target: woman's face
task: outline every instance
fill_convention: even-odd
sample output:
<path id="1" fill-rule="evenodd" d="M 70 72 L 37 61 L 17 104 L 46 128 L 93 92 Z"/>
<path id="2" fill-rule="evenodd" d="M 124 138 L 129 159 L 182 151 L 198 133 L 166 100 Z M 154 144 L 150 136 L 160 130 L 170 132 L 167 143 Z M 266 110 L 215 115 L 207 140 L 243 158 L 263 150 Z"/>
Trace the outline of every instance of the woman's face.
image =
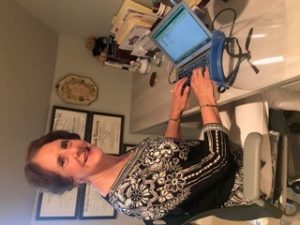
<path id="1" fill-rule="evenodd" d="M 81 140 L 77 140 L 59 139 L 44 145 L 40 149 L 37 153 L 33 158 L 32 161 L 36 163 L 46 170 L 54 172 L 59 174 L 65 177 L 72 177 L 77 183 L 81 182 L 85 182 L 87 177 L 94 175 L 100 171 L 101 160 L 103 155 L 102 150 L 86 142 Z"/>

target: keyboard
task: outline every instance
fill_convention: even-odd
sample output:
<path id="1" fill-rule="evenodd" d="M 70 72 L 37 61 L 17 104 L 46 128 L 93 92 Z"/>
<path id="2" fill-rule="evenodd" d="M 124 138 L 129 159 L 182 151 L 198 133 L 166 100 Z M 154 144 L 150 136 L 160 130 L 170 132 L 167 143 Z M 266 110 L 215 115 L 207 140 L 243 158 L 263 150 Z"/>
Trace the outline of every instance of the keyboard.
<path id="1" fill-rule="evenodd" d="M 177 72 L 177 76 L 178 80 L 184 77 L 186 77 L 190 78 L 192 75 L 193 70 L 199 67 L 204 67 L 209 65 L 209 54 L 204 54 L 203 56 L 195 59 L 181 67 Z"/>

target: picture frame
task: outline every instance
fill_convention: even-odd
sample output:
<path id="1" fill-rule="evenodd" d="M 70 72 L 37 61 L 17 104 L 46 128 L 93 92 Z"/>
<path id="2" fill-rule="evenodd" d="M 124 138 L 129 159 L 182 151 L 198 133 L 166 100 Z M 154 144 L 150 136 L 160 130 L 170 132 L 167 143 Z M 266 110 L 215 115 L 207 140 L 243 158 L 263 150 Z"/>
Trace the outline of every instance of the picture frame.
<path id="1" fill-rule="evenodd" d="M 124 116 L 122 115 L 104 113 L 92 112 L 91 117 L 91 126 L 89 136 L 90 143 L 96 146 L 101 148 L 105 153 L 115 155 L 120 155 L 122 152 L 123 130 L 124 122 Z"/>
<path id="2" fill-rule="evenodd" d="M 96 191 L 96 189 L 89 184 L 86 184 L 81 187 L 82 188 L 81 192 L 82 196 L 82 203 L 79 210 L 79 219 L 83 220 L 92 219 L 115 219 L 117 214 L 116 210 Z"/>
<path id="3" fill-rule="evenodd" d="M 123 144 L 122 153 L 124 154 L 131 150 L 132 148 L 136 147 L 136 144 Z"/>
<path id="4" fill-rule="evenodd" d="M 50 131 L 59 130 L 65 130 L 73 133 L 77 133 L 84 141 L 86 139 L 87 129 L 89 117 L 89 112 L 87 111 L 70 108 L 58 106 L 53 106 L 53 108 L 50 127 Z"/>
<path id="5" fill-rule="evenodd" d="M 72 219 L 76 219 L 78 218 L 79 204 L 80 199 L 79 196 L 79 191 L 77 186 L 70 191 L 64 193 L 64 194 L 60 195 L 54 194 L 47 192 L 41 192 L 39 193 L 37 206 L 36 217 L 37 220 L 53 220 Z"/>

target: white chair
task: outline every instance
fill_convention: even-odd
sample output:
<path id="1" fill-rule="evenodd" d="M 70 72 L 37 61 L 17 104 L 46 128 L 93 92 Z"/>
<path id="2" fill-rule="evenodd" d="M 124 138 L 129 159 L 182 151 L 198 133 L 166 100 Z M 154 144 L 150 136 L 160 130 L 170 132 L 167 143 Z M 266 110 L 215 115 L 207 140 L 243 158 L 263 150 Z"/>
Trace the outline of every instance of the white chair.
<path id="1" fill-rule="evenodd" d="M 294 201 L 288 192 L 292 191 L 296 194 L 300 194 L 300 166 L 299 162 L 300 156 L 300 112 L 289 112 L 270 110 L 270 137 L 271 149 L 273 157 L 273 166 L 274 178 L 272 184 L 272 191 L 271 198 L 267 200 L 261 198 L 260 184 L 261 168 L 261 161 L 260 157 L 262 149 L 262 135 L 255 132 L 249 134 L 246 138 L 244 148 L 244 193 L 246 198 L 254 203 L 248 206 L 242 206 L 223 208 L 208 211 L 194 217 L 184 224 L 198 224 L 193 222 L 207 216 L 213 215 L 222 219 L 237 221 L 243 221 L 254 220 L 259 218 L 268 217 L 280 219 L 284 214 L 290 216 L 287 209 Z"/>
<path id="2" fill-rule="evenodd" d="M 183 224 L 185 225 L 196 224 L 201 224 L 196 222 L 201 219 L 208 216 L 214 216 L 223 219 L 234 221 L 248 221 L 266 217 L 281 218 L 286 200 L 280 201 L 276 198 L 277 194 L 274 194 L 274 199 L 264 200 L 261 196 L 260 185 L 260 181 L 261 161 L 260 156 L 262 140 L 262 135 L 258 133 L 254 132 L 249 134 L 246 138 L 244 148 L 244 191 L 245 197 L 254 203 L 252 205 L 244 206 L 237 206 L 225 208 L 221 208 L 207 211 L 200 214 L 192 218 Z M 286 168 L 287 164 L 286 163 L 277 170 L 277 174 L 286 172 Z M 277 190 L 282 190 L 282 187 L 278 187 L 278 182 L 274 182 L 276 191 L 274 189 L 274 193 L 278 192 Z M 281 180 L 279 183 L 283 184 L 285 177 L 277 176 Z M 280 148 L 280 158 L 281 156 L 281 152 L 286 150 Z M 286 153 L 284 151 L 283 156 L 285 158 Z M 286 186 L 286 182 L 283 186 Z"/>

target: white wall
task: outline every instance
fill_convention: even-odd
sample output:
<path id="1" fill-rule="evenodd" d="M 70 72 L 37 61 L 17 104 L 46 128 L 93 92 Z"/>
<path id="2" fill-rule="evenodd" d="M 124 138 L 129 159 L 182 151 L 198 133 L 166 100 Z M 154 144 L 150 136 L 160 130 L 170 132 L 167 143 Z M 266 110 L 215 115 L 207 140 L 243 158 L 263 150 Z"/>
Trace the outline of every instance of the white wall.
<path id="1" fill-rule="evenodd" d="M 125 115 L 124 142 L 127 143 L 136 143 L 146 136 L 142 135 L 130 134 L 129 129 L 131 95 L 132 77 L 132 72 L 103 65 L 93 57 L 91 52 L 85 48 L 85 42 L 84 40 L 67 37 L 60 37 L 59 41 L 53 88 L 50 105 L 57 105 L 79 109 L 101 112 L 120 114 Z M 67 74 L 74 74 L 86 76 L 92 79 L 98 85 L 98 99 L 88 106 L 83 106 L 71 104 L 67 104 L 61 100 L 59 96 L 58 96 L 54 87 L 59 80 Z"/>
<path id="2" fill-rule="evenodd" d="M 53 88 L 50 105 L 56 105 L 79 109 L 91 111 L 110 113 L 121 114 L 125 116 L 124 137 L 124 143 L 136 143 L 146 136 L 142 135 L 138 135 L 130 134 L 129 129 L 129 122 L 131 95 L 131 91 L 132 73 L 130 72 L 106 66 L 104 66 L 92 56 L 91 52 L 85 48 L 84 40 L 76 39 L 68 37 L 60 37 L 59 41 Z M 55 89 L 55 85 L 61 78 L 68 74 L 75 74 L 89 77 L 98 85 L 99 91 L 99 98 L 89 106 L 83 106 L 64 103 L 57 94 Z M 32 225 L 46 225 L 50 224 L 61 225 L 77 224 L 102 225 L 125 224 L 131 225 L 141 223 L 128 217 L 118 214 L 117 219 L 107 220 L 67 220 L 45 221 L 37 221 L 34 219 L 36 211 L 34 211 L 33 216 Z M 52 106 L 49 112 L 49 118 L 50 118 L 52 111 Z M 47 129 L 47 131 L 51 120 L 49 119 Z"/>
<path id="3" fill-rule="evenodd" d="M 35 189 L 29 186 L 24 178 L 23 168 L 25 160 L 25 149 L 31 139 L 44 133 L 46 120 L 48 111 L 53 77 L 54 72 L 58 37 L 55 33 L 35 19 L 12 0 L 1 0 L 0 5 L 0 116 L 0 176 L 1 180 L 0 191 L 0 225 L 29 225 L 30 223 L 35 194 Z"/>

